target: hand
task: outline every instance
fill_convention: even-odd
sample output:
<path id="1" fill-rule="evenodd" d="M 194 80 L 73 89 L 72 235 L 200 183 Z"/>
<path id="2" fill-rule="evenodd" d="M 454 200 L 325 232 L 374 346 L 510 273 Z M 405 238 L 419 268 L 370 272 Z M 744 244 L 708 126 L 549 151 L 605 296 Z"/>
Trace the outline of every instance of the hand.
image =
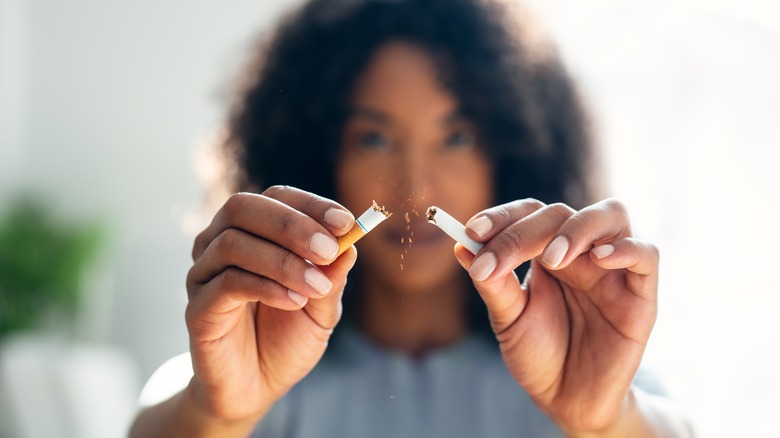
<path id="1" fill-rule="evenodd" d="M 632 238 L 628 216 L 623 205 L 615 200 L 606 200 L 577 212 L 563 204 L 545 205 L 535 200 L 520 200 L 483 211 L 469 221 L 467 231 L 473 238 L 486 244 L 476 257 L 458 244 L 455 249 L 456 256 L 467 269 L 488 309 L 490 320 L 508 369 L 520 385 L 525 388 L 538 406 L 566 431 L 591 431 L 606 430 L 635 408 L 629 389 L 656 318 L 659 253 L 653 245 Z M 530 259 L 532 265 L 522 285 L 513 270 Z"/>
<path id="2" fill-rule="evenodd" d="M 196 239 L 193 250 L 194 263 L 187 278 L 189 301 L 186 312 L 194 374 L 190 387 L 195 402 L 210 416 L 225 421 L 256 420 L 296 383 L 311 371 L 323 354 L 331 334 L 341 315 L 341 297 L 346 281 L 346 275 L 356 260 L 356 250 L 352 247 L 334 261 L 338 247 L 335 237 L 345 234 L 354 223 L 354 218 L 345 208 L 334 202 L 294 188 L 274 186 L 259 195 L 242 193 L 231 196 L 209 225 Z"/>

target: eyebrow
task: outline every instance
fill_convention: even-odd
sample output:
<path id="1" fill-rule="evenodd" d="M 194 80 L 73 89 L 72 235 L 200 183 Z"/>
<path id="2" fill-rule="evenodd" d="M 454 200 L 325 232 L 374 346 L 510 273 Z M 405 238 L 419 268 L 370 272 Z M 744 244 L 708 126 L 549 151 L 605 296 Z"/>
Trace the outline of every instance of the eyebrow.
<path id="1" fill-rule="evenodd" d="M 468 120 L 464 115 L 461 109 L 459 108 L 442 118 L 442 124 L 452 124 Z"/>
<path id="2" fill-rule="evenodd" d="M 350 116 L 364 119 L 384 125 L 389 125 L 393 123 L 393 120 L 391 116 L 377 109 L 364 106 L 356 106 L 352 108 Z M 448 114 L 441 119 L 441 124 L 448 125 L 467 120 L 463 114 L 461 109 L 456 109 L 456 110 Z"/>
<path id="3" fill-rule="evenodd" d="M 392 124 L 392 118 L 385 113 L 379 110 L 368 107 L 362 106 L 356 106 L 352 108 L 350 116 L 353 117 L 360 118 L 375 122 L 381 124 Z"/>

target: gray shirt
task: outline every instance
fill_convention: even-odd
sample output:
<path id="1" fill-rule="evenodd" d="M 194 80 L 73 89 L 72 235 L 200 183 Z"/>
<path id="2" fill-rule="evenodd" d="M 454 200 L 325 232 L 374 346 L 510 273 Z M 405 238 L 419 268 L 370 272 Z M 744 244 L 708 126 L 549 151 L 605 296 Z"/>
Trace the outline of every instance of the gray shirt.
<path id="1" fill-rule="evenodd" d="M 469 335 L 453 346 L 431 352 L 418 360 L 405 354 L 380 348 L 352 326 L 342 323 L 337 329 L 337 338 L 314 370 L 277 403 L 257 426 L 252 435 L 257 438 L 334 437 L 344 438 L 357 437 L 449 437 L 559 437 L 564 436 L 551 420 L 534 405 L 527 394 L 511 377 L 494 342 L 484 337 Z M 185 353 L 169 360 L 150 378 L 139 399 L 141 406 L 150 406 L 165 400 L 185 388 L 193 374 L 189 354 Z M 640 370 L 634 380 L 635 394 L 664 394 L 653 375 Z"/>
<path id="2" fill-rule="evenodd" d="M 253 437 L 375 437 L 563 437 L 556 425 L 536 407 L 527 394 L 511 377 L 494 342 L 471 334 L 453 346 L 432 352 L 419 359 L 412 358 L 405 354 L 379 348 L 353 327 L 341 325 L 338 340 L 313 371 L 276 404 L 254 431 Z"/>

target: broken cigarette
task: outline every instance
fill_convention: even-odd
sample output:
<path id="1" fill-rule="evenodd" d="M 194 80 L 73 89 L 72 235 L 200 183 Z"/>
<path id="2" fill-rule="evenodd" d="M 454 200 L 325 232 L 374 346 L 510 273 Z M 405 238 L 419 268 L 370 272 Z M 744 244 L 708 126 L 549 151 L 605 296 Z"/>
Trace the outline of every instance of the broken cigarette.
<path id="1" fill-rule="evenodd" d="M 470 238 L 466 233 L 464 225 L 443 210 L 435 206 L 430 206 L 426 212 L 426 217 L 429 223 L 436 225 L 448 235 L 466 248 L 475 255 L 481 250 L 484 245 Z"/>
<path id="2" fill-rule="evenodd" d="M 360 217 L 356 219 L 355 223 L 350 231 L 337 239 L 339 246 L 338 254 L 339 256 L 360 239 L 382 222 L 393 214 L 389 212 L 383 207 L 381 207 L 373 200 L 373 205 L 366 210 Z"/>

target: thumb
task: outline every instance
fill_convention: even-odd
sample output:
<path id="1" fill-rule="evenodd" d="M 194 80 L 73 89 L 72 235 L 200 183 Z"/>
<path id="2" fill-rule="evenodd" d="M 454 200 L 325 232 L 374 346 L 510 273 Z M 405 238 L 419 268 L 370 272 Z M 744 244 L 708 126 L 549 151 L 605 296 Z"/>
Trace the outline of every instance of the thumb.
<path id="1" fill-rule="evenodd" d="M 509 270 L 508 274 L 495 276 L 480 282 L 472 277 L 474 285 L 487 307 L 492 328 L 496 334 L 502 333 L 516 321 L 524 310 L 528 300 L 528 296 L 525 289 L 521 284 L 517 276 L 513 270 Z M 470 269 L 475 260 L 475 256 L 458 242 L 453 250 L 459 262 L 466 270 Z M 496 265 L 495 256 L 491 251 L 482 255 L 476 263 Z"/>

